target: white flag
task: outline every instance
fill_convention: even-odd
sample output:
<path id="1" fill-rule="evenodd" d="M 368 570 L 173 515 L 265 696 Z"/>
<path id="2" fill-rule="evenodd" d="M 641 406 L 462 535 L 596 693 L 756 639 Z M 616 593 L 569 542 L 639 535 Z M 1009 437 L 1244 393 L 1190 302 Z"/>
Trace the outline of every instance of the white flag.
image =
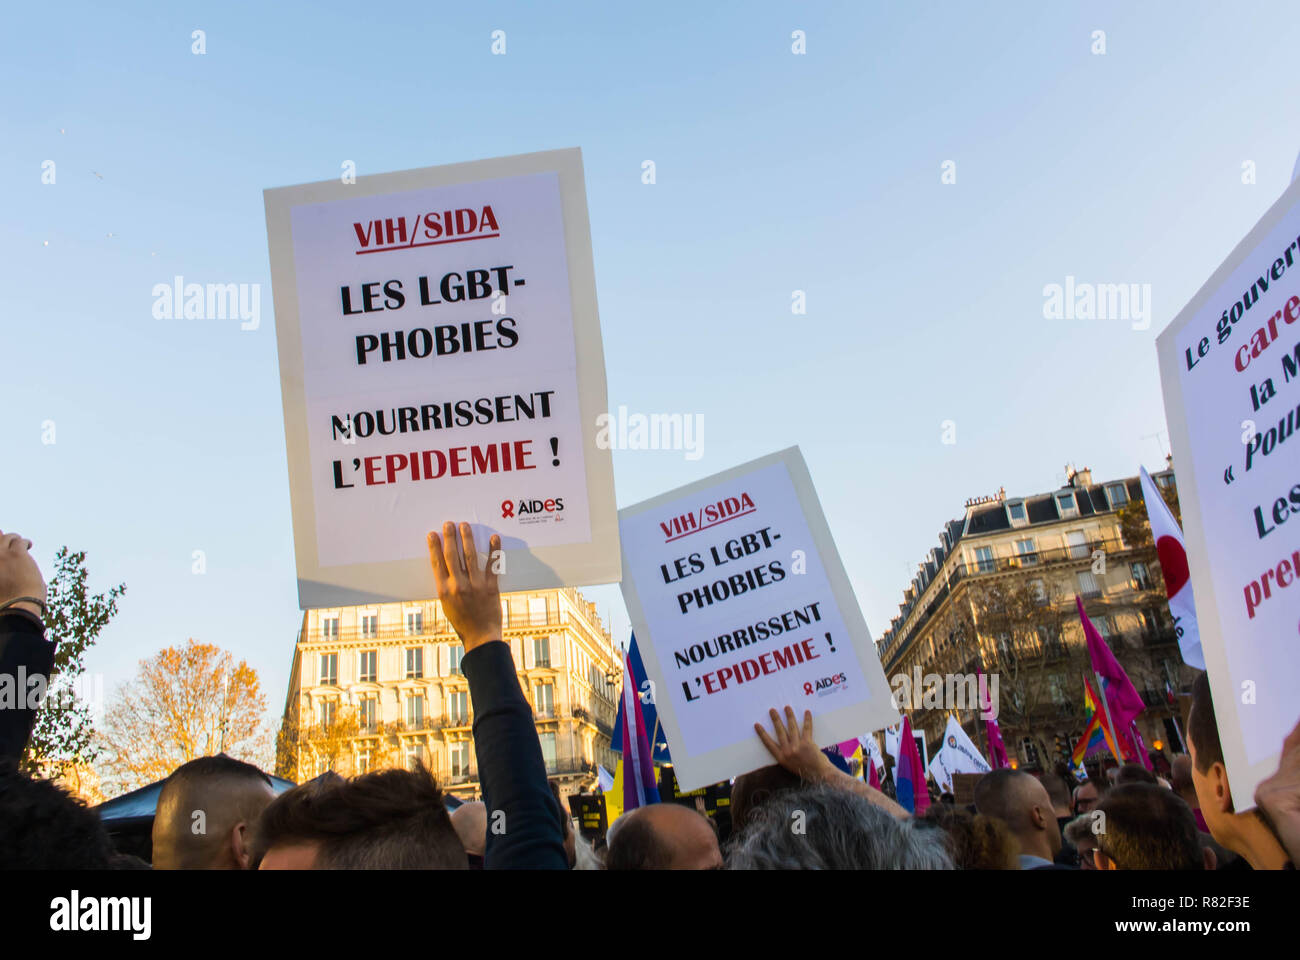
<path id="1" fill-rule="evenodd" d="M 1182 533 L 1171 512 L 1145 468 L 1140 467 L 1140 477 L 1151 531 L 1161 566 L 1167 592 L 1169 609 L 1173 617 L 1181 654 L 1185 664 L 1204 671 L 1205 663 L 1200 641 L 1193 596 Z"/>
<path id="2" fill-rule="evenodd" d="M 929 768 L 936 782 L 950 792 L 952 788 L 952 775 L 956 773 L 985 773 L 990 771 L 991 767 L 957 721 L 950 716 L 947 723 L 942 744 Z"/>

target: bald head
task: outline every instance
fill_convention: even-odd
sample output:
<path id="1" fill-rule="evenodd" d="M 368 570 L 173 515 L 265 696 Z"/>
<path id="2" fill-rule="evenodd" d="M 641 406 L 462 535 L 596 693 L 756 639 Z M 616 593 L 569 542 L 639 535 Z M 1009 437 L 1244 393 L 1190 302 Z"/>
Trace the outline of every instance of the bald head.
<path id="1" fill-rule="evenodd" d="M 707 818 L 687 807 L 672 803 L 660 803 L 641 807 L 621 817 L 616 830 L 612 829 L 606 865 L 611 870 L 671 869 L 694 870 L 722 868 L 723 862 L 715 831 Z"/>
<path id="2" fill-rule="evenodd" d="M 486 805 L 481 801 L 466 802 L 451 813 L 450 820 L 467 854 L 481 857 L 485 854 L 487 815 Z"/>
<path id="3" fill-rule="evenodd" d="M 1022 853 L 1051 860 L 1061 848 L 1061 837 L 1052 802 L 1044 785 L 1034 776 L 1004 767 L 985 775 L 976 784 L 974 798 L 977 812 L 1003 821 L 1020 843 Z"/>
<path id="4" fill-rule="evenodd" d="M 248 869 L 251 857 L 252 827 L 275 796 L 269 778 L 256 767 L 223 755 L 196 759 L 177 768 L 165 782 L 157 801 L 152 834 L 152 861 L 155 869 Z"/>

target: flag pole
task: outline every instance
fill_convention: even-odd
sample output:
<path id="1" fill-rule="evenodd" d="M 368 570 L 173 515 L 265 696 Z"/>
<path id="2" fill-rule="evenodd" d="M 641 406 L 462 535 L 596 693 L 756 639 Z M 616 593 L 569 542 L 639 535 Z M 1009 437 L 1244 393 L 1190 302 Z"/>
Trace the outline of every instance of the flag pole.
<path id="1" fill-rule="evenodd" d="M 1181 752 L 1188 753 L 1185 740 L 1179 724 L 1177 716 L 1171 714 L 1170 718 L 1172 721 L 1177 735 L 1178 735 Z"/>

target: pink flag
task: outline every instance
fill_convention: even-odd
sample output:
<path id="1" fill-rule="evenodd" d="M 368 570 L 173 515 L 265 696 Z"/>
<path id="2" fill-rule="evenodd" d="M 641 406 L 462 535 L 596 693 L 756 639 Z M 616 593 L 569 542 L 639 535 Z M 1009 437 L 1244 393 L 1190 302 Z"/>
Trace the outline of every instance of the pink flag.
<path id="1" fill-rule="evenodd" d="M 896 796 L 897 802 L 915 816 L 920 816 L 928 809 L 929 799 L 925 772 L 911 727 L 909 718 L 904 714 L 899 740 L 898 764 L 895 770 Z"/>
<path id="2" fill-rule="evenodd" d="M 1007 767 L 1009 763 L 1004 744 L 1000 734 L 1000 728 L 996 720 L 992 715 L 992 705 L 989 701 L 986 686 L 982 672 L 977 668 L 978 697 L 979 697 L 978 709 L 983 712 L 988 712 L 985 720 L 988 745 L 989 760 L 993 769 L 1001 769 Z"/>
<path id="3" fill-rule="evenodd" d="M 1145 709 L 1145 705 L 1123 669 L 1086 614 L 1080 597 L 1076 594 L 1076 603 L 1086 637 L 1092 668 L 1101 678 L 1103 690 L 1098 692 L 1107 699 L 1115 732 L 1127 731 L 1134 718 Z"/>
<path id="4" fill-rule="evenodd" d="M 881 788 L 880 778 L 874 760 L 868 756 L 865 761 L 868 765 L 868 785 L 878 790 Z"/>

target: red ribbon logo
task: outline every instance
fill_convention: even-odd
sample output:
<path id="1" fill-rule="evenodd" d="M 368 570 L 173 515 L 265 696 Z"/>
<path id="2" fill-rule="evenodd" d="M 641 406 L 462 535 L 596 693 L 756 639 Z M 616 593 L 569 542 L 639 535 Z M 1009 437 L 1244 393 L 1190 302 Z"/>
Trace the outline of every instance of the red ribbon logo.
<path id="1" fill-rule="evenodd" d="M 501 503 L 502 517 L 505 518 L 513 518 L 514 512 L 513 500 L 506 500 Z"/>

